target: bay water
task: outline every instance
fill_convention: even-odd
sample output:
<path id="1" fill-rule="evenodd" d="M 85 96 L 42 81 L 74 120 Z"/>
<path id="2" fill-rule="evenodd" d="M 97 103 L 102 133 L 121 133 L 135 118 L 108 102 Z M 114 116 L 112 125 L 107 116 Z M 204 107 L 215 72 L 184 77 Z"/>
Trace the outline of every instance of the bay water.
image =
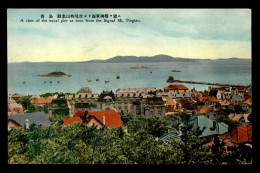
<path id="1" fill-rule="evenodd" d="M 100 93 L 104 90 L 115 91 L 120 88 L 151 88 L 162 89 L 171 84 L 166 82 L 169 76 L 173 76 L 177 80 L 203 82 L 228 84 L 249 85 L 251 84 L 251 62 L 236 63 L 221 61 L 207 61 L 203 62 L 169 62 L 137 63 L 89 63 L 67 62 L 62 62 L 20 63 L 7 63 L 8 77 L 8 94 L 21 93 L 19 94 L 26 95 L 43 94 L 49 92 L 75 93 L 82 87 L 90 87 L 94 93 Z M 73 76 L 69 77 L 65 77 L 55 78 L 34 76 L 41 74 L 47 74 L 57 70 Z M 194 89 L 201 91 L 208 90 L 208 85 L 190 84 L 182 84 L 191 89 L 196 88 Z M 151 67 L 151 69 L 131 69 L 130 67 L 140 65 Z M 171 72 L 171 70 L 180 70 L 183 72 Z M 116 79 L 116 75 L 120 75 L 120 79 Z M 99 81 L 95 81 L 98 77 Z M 111 81 L 107 83 L 103 81 Z M 60 83 L 57 82 L 59 79 Z"/>

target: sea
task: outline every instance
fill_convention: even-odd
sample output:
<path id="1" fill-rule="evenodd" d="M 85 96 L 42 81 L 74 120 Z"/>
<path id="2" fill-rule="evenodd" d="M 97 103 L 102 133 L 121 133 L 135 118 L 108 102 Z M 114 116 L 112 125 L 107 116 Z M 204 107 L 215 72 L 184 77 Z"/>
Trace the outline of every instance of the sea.
<path id="1" fill-rule="evenodd" d="M 11 95 L 15 93 L 19 93 L 23 95 L 39 95 L 50 92 L 76 93 L 81 87 L 90 87 L 94 93 L 100 94 L 103 90 L 114 91 L 121 88 L 154 88 L 163 90 L 163 88 L 171 84 L 178 84 L 176 83 L 167 83 L 168 76 L 172 76 L 177 80 L 227 84 L 250 85 L 252 81 L 252 66 L 251 62 L 245 62 L 237 63 L 237 61 L 206 61 L 204 62 L 163 62 L 141 63 L 89 63 L 67 62 L 39 62 L 7 63 L 7 71 L 8 78 L 7 82 L 8 94 Z M 50 77 L 40 77 L 35 75 L 43 74 L 47 74 L 54 71 L 61 71 L 73 76 L 70 77 L 62 77 L 58 78 Z M 194 88 L 199 91 L 208 90 L 209 85 L 191 84 L 181 83 L 190 89 Z M 131 69 L 130 67 L 139 65 L 149 67 L 152 69 Z M 171 70 L 179 70 L 182 72 L 171 72 Z M 119 80 L 115 77 L 119 75 Z M 99 78 L 99 82 L 95 80 Z M 104 81 L 110 81 L 107 83 Z"/>

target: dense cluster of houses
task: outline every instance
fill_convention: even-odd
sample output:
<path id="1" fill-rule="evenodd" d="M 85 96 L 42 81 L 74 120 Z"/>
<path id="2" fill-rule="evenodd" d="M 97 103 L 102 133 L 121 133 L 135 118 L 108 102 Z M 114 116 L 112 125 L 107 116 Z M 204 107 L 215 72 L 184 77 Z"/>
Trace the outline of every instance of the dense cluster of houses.
<path id="1" fill-rule="evenodd" d="M 204 128 L 203 132 L 199 137 L 208 140 L 207 146 L 212 145 L 213 136 L 217 135 L 220 139 L 225 141 L 227 145 L 234 145 L 240 143 L 247 143 L 251 146 L 252 138 L 252 126 L 248 118 L 251 113 L 231 113 L 227 116 L 230 120 L 238 122 L 242 125 L 234 129 L 230 129 L 227 124 L 215 121 L 218 119 L 220 109 L 227 109 L 234 110 L 238 104 L 242 110 L 247 110 L 252 107 L 251 98 L 251 87 L 209 87 L 207 91 L 197 91 L 193 89 L 190 90 L 182 84 L 167 85 L 163 90 L 158 90 L 154 88 L 124 88 L 116 90 L 116 92 L 110 91 L 104 91 L 99 94 L 93 93 L 92 89 L 88 87 L 81 88 L 74 94 L 66 95 L 62 93 L 45 98 L 34 94 L 30 99 L 30 103 L 38 107 L 47 108 L 48 112 L 39 112 L 27 113 L 24 109 L 22 105 L 16 102 L 23 95 L 16 93 L 8 97 L 8 129 L 23 127 L 29 128 L 31 124 L 46 126 L 50 125 L 50 117 L 63 115 L 70 117 L 63 120 L 64 125 L 70 125 L 74 122 L 83 121 L 80 117 L 88 111 L 86 123 L 88 127 L 94 124 L 99 128 L 105 125 L 109 128 L 119 127 L 124 125 L 120 117 L 121 114 L 129 115 L 134 114 L 152 116 L 165 116 L 172 114 L 180 113 L 185 110 L 193 115 L 190 123 L 192 123 L 194 128 Z M 165 144 L 172 138 L 180 140 L 180 130 L 175 128 L 172 124 L 168 125 L 168 132 L 157 139 Z"/>

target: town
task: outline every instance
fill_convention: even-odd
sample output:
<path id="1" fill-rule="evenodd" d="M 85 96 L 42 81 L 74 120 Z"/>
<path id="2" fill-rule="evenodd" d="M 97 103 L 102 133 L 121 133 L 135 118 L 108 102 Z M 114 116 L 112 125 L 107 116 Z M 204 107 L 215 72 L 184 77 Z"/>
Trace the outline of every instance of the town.
<path id="1" fill-rule="evenodd" d="M 57 159 L 56 155 L 49 154 L 49 161 L 39 159 L 43 153 L 37 153 L 35 157 L 31 156 L 27 156 L 21 151 L 20 156 L 28 159 L 18 159 L 19 153 L 15 153 L 9 152 L 9 163 L 28 163 L 33 159 L 32 163 L 122 163 L 127 164 L 132 163 L 136 164 L 141 163 L 166 164 L 164 163 L 189 164 L 216 164 L 243 163 L 247 164 L 252 162 L 252 105 L 251 101 L 252 93 L 251 87 L 210 86 L 204 91 L 198 91 L 194 88 L 190 89 L 181 84 L 171 84 L 161 89 L 151 88 L 120 88 L 115 91 L 103 91 L 100 93 L 95 93 L 93 89 L 88 87 L 82 87 L 75 93 L 48 93 L 40 95 L 23 95 L 16 93 L 8 96 L 8 140 L 11 133 L 23 129 L 23 133 L 31 133 L 32 129 L 43 128 L 51 129 L 58 124 L 60 128 L 80 128 L 77 124 L 85 124 L 86 133 L 98 135 L 87 138 L 84 134 L 82 139 L 90 142 L 83 144 L 86 148 L 80 143 L 74 145 L 80 145 L 86 150 L 88 143 L 91 147 L 88 161 L 87 156 L 82 156 L 83 150 L 79 157 L 81 161 L 61 159 Z M 106 159 L 99 159 L 108 151 L 103 149 L 107 144 L 94 145 L 99 139 L 103 142 L 110 139 L 109 145 L 117 145 L 121 147 L 129 147 L 130 144 L 123 146 L 124 140 L 130 140 L 131 145 L 138 153 L 138 157 L 131 154 L 132 150 L 127 148 L 117 151 L 121 154 L 111 156 L 113 146 Z M 124 135 L 121 139 L 122 145 L 114 143 L 112 139 L 102 138 L 100 134 L 103 130 L 109 136 L 114 131 Z M 153 152 L 152 144 L 168 148 L 166 153 L 159 156 L 158 147 Z M 196 139 L 197 143 L 201 144 L 197 151 L 195 147 L 191 152 L 185 144 L 194 146 L 190 139 Z M 173 159 L 178 147 L 182 148 L 183 151 L 178 150 L 185 159 L 178 159 L 180 155 Z M 192 158 L 192 152 L 201 151 L 206 154 Z M 77 136 L 78 132 L 72 130 L 66 133 Z M 140 151 L 136 149 L 137 145 L 137 137 L 140 143 Z M 145 157 L 139 154 L 144 152 L 148 152 Z M 18 141 L 13 141 L 10 139 L 11 146 Z M 55 135 L 65 137 L 60 134 L 56 131 Z M 33 138 L 34 142 L 42 139 Z M 149 142 L 150 144 L 146 146 L 143 142 Z M 186 132 L 188 128 L 192 135 Z M 90 129 L 95 128 L 95 133 Z M 130 153 L 124 154 L 125 150 Z M 30 146 L 36 148 L 41 146 Z M 132 141 L 129 139 L 132 134 Z M 186 131 L 182 129 L 186 129 L 182 127 L 187 127 Z M 141 148 L 147 146 L 151 148 Z M 169 147 L 175 146 L 175 149 Z M 199 129 L 200 133 L 196 133 Z M 15 133 L 19 136 L 19 132 Z"/>

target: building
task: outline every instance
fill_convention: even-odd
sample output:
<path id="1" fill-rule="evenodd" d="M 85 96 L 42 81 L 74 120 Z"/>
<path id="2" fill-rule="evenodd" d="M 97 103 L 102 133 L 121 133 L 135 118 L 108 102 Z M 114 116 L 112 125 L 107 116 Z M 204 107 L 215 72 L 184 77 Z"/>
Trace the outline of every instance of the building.
<path id="1" fill-rule="evenodd" d="M 250 113 L 246 114 L 242 114 L 230 113 L 228 116 L 228 118 L 232 120 L 240 123 L 245 125 L 249 123 L 248 116 L 249 118 Z"/>
<path id="2" fill-rule="evenodd" d="M 219 135 L 228 132 L 228 125 L 224 123 L 220 123 L 210 119 L 211 118 L 206 117 L 203 115 L 197 115 L 199 114 L 191 116 L 189 124 L 192 125 L 192 129 L 194 132 L 198 129 L 202 131 L 202 133 L 197 137 L 205 139 L 207 141 L 211 141 L 214 136 L 215 135 Z M 176 128 L 176 126 L 179 122 L 181 124 L 183 123 L 179 121 L 181 120 L 177 120 L 167 126 L 168 130 L 168 132 L 157 139 L 165 144 L 169 144 L 169 140 L 172 139 L 181 140 L 181 133 L 180 128 Z"/>
<path id="3" fill-rule="evenodd" d="M 179 94 L 180 93 L 184 93 L 188 91 L 188 88 L 183 85 L 179 84 L 173 84 L 175 85 L 170 85 L 166 87 L 164 87 L 164 91 L 167 92 L 171 91 L 171 92 Z"/>
<path id="4" fill-rule="evenodd" d="M 217 105 L 217 101 L 216 97 L 212 97 L 208 96 L 209 97 L 201 97 L 199 98 L 199 102 L 204 103 L 205 106 L 214 107 Z"/>
<path id="5" fill-rule="evenodd" d="M 12 114 L 12 110 L 8 107 L 8 115 L 11 115 Z"/>
<path id="6" fill-rule="evenodd" d="M 155 94 L 156 93 L 156 89 L 154 88 L 124 88 L 116 90 L 116 94 L 115 109 L 118 110 L 119 113 L 124 114 L 136 114 L 140 115 L 141 113 L 141 103 L 140 103 L 143 97 L 148 94 L 151 93 Z"/>
<path id="7" fill-rule="evenodd" d="M 148 94 L 150 95 L 143 96 L 142 100 L 140 102 L 141 113 L 142 115 L 155 116 L 161 116 L 165 115 L 166 111 L 166 103 L 162 98 L 161 96 L 157 96 L 152 94 Z"/>
<path id="8" fill-rule="evenodd" d="M 227 132 L 222 135 L 220 136 L 225 139 L 229 139 L 235 144 L 251 144 L 252 146 L 252 125 L 250 122 L 250 124 L 242 126 L 240 126 L 236 127 L 231 130 Z"/>
<path id="9" fill-rule="evenodd" d="M 11 98 L 12 99 L 15 101 L 22 97 L 24 95 L 18 94 L 20 93 L 16 93 L 12 95 Z"/>
<path id="10" fill-rule="evenodd" d="M 49 120 L 48 114 L 47 114 L 43 112 L 36 112 L 32 113 L 18 114 L 8 116 L 8 130 L 9 132 L 12 128 L 16 128 L 23 127 L 29 128 L 30 125 L 34 124 L 40 126 L 50 126 L 51 124 Z"/>
<path id="11" fill-rule="evenodd" d="M 217 100 L 220 101 L 218 100 L 230 99 L 231 95 L 231 92 L 228 86 L 212 86 L 211 88 L 210 86 L 208 90 L 209 92 L 208 96 L 212 97 L 216 97 Z"/>
<path id="12" fill-rule="evenodd" d="M 17 103 L 13 100 L 11 99 L 12 100 L 8 100 L 8 106 L 10 109 L 12 113 L 10 114 L 22 114 L 23 112 L 23 106 L 22 105 Z"/>
<path id="13" fill-rule="evenodd" d="M 77 91 L 76 95 L 80 95 L 78 96 L 83 95 L 89 95 L 93 94 L 93 90 L 91 88 L 87 87 L 83 87 L 78 90 L 80 91 Z"/>
<path id="14" fill-rule="evenodd" d="M 69 107 L 69 103 L 67 99 L 63 98 L 55 98 L 57 99 L 52 99 L 52 103 L 51 101 L 49 108 L 48 106 L 48 113 L 49 117 L 60 115 L 62 116 L 66 116 L 70 115 L 70 112 L 72 112 L 71 107 Z"/>
<path id="15" fill-rule="evenodd" d="M 231 104 L 228 100 L 224 99 L 226 100 L 221 100 L 217 103 L 219 103 L 219 108 L 222 109 L 228 109 L 228 106 Z"/>
<path id="16" fill-rule="evenodd" d="M 251 99 L 247 99 L 246 101 L 242 102 L 241 107 L 243 110 L 246 110 L 252 107 L 252 104 Z"/>
<path id="17" fill-rule="evenodd" d="M 38 107 L 42 107 L 47 106 L 52 102 L 52 97 L 48 97 L 46 98 L 42 97 L 38 98 L 39 97 L 33 97 L 30 102 L 32 104 Z"/>
<path id="18" fill-rule="evenodd" d="M 109 128 L 116 128 L 121 126 L 123 127 L 124 125 L 121 119 L 119 114 L 116 111 L 112 110 L 106 110 L 104 111 L 88 112 L 87 116 L 89 116 L 87 120 L 86 125 L 90 127 L 90 126 L 95 125 L 99 128 L 103 127 L 105 125 Z M 84 114 L 86 112 L 81 111 L 77 111 L 72 118 L 65 118 L 63 119 L 64 125 L 70 125 L 75 122 L 79 122 L 82 121 L 80 117 L 80 115 Z"/>
<path id="19" fill-rule="evenodd" d="M 75 103 L 71 97 L 64 97 L 67 99 L 68 103 L 69 113 L 70 117 L 72 117 L 75 111 Z"/>
<path id="20" fill-rule="evenodd" d="M 232 95 L 231 100 L 230 98 L 230 102 L 234 105 L 237 105 L 242 103 L 243 99 L 242 96 L 238 95 Z"/>

